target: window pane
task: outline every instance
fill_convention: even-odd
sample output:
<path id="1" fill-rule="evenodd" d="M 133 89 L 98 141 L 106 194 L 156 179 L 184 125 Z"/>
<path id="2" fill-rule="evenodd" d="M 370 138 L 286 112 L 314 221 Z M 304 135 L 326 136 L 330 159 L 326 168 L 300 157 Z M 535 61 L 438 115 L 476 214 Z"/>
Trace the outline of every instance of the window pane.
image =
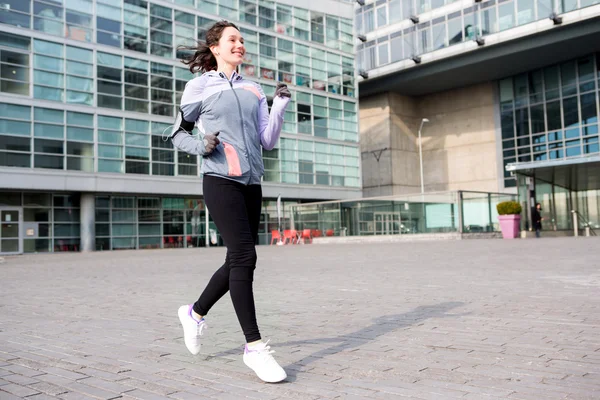
<path id="1" fill-rule="evenodd" d="M 448 21 L 448 37 L 450 45 L 462 42 L 463 38 L 462 21 L 460 17 Z"/>
<path id="2" fill-rule="evenodd" d="M 29 168 L 30 166 L 31 159 L 29 154 L 25 154 L 11 153 L 0 152 L 0 166 L 4 166 L 21 167 Z"/>
<path id="3" fill-rule="evenodd" d="M 64 123 L 64 113 L 62 110 L 58 110 L 43 108 L 36 107 L 34 110 L 34 120 L 39 121 L 57 123 L 61 124 Z"/>
<path id="4" fill-rule="evenodd" d="M 22 122 L 6 120 L 0 119 L 0 134 L 6 134 L 24 136 L 29 136 L 31 133 L 31 124 L 28 122 Z"/>
<path id="5" fill-rule="evenodd" d="M 74 140 L 89 141 L 93 141 L 93 129 L 80 128 L 72 127 L 68 127 L 67 130 L 67 139 Z"/>
<path id="6" fill-rule="evenodd" d="M 544 107 L 543 105 L 531 106 L 531 117 L 532 133 L 537 133 L 546 131 L 545 130 Z"/>
<path id="7" fill-rule="evenodd" d="M 122 109 L 122 99 L 118 97 L 101 95 L 98 95 L 98 107 L 101 107 L 117 109 Z"/>
<path id="8" fill-rule="evenodd" d="M 34 73 L 34 81 L 37 83 L 60 88 L 64 88 L 64 77 L 62 74 L 58 74 L 36 70 Z"/>
<path id="9" fill-rule="evenodd" d="M 391 54 L 391 63 L 396 62 L 402 60 L 402 37 L 399 37 L 392 39 L 390 44 Z"/>
<path id="10" fill-rule="evenodd" d="M 442 48 L 446 46 L 446 25 L 445 23 L 441 23 L 433 26 L 433 50 L 436 50 Z"/>
<path id="11" fill-rule="evenodd" d="M 73 61 L 67 61 L 67 68 L 66 68 L 69 74 L 80 75 L 91 77 L 93 73 L 93 70 L 92 65 L 88 64 L 81 63 Z"/>
<path id="12" fill-rule="evenodd" d="M 481 24 L 482 34 L 485 35 L 497 32 L 496 8 L 494 7 L 487 8 L 482 11 L 481 16 L 482 19 Z"/>
<path id="13" fill-rule="evenodd" d="M 529 125 L 529 120 L 528 109 L 519 109 L 515 110 L 515 114 L 516 132 L 517 136 L 522 136 L 530 134 Z"/>
<path id="14" fill-rule="evenodd" d="M 51 140 L 39 139 L 35 139 L 35 152 L 41 153 L 62 154 L 64 153 L 64 143 L 61 141 Z"/>
<path id="15" fill-rule="evenodd" d="M 388 64 L 389 60 L 388 49 L 388 43 L 384 43 L 378 46 L 379 63 L 377 64 L 381 65 L 379 66 Z"/>
<path id="16" fill-rule="evenodd" d="M 93 156 L 94 152 L 94 147 L 92 143 L 69 142 L 67 142 L 67 154 L 73 155 L 86 156 Z"/>
<path id="17" fill-rule="evenodd" d="M 121 144 L 122 142 L 122 138 L 123 136 L 121 132 L 98 130 L 98 141 L 102 143 L 108 143 Z"/>
<path id="18" fill-rule="evenodd" d="M 93 127 L 93 114 L 89 114 L 73 112 L 68 111 L 67 114 L 67 124 L 72 125 L 77 125 L 84 126 Z"/>
<path id="19" fill-rule="evenodd" d="M 99 159 L 98 162 L 98 171 L 101 172 L 105 172 L 122 173 L 123 171 L 123 163 L 122 161 L 110 160 Z"/>
<path id="20" fill-rule="evenodd" d="M 42 69 L 45 69 L 57 72 L 63 72 L 64 68 L 64 63 L 62 59 L 44 56 L 36 54 L 34 57 L 34 67 Z M 6 52 L 1 52 L 4 53 Z"/>
<path id="21" fill-rule="evenodd" d="M 19 119 L 30 120 L 31 116 L 31 108 L 27 106 L 22 106 L 4 103 L 0 103 L 0 116 L 2 116 Z"/>
<path id="22" fill-rule="evenodd" d="M 598 121 L 598 118 L 596 106 L 596 97 L 595 93 L 586 94 L 581 96 L 582 123 L 585 124 L 594 123 Z"/>
<path id="23" fill-rule="evenodd" d="M 385 6 L 381 6 L 383 7 L 380 7 L 376 10 L 377 14 L 377 26 L 380 27 L 387 25 L 387 7 Z"/>
<path id="24" fill-rule="evenodd" d="M 93 89 L 93 80 L 89 79 L 80 78 L 69 76 L 67 76 L 67 89 L 71 89 L 75 90 L 91 92 Z"/>
<path id="25" fill-rule="evenodd" d="M 594 57 L 590 56 L 583 59 L 577 61 L 579 80 L 583 82 L 590 80 L 595 78 L 594 70 L 594 65 L 593 58 Z"/>
<path id="26" fill-rule="evenodd" d="M 577 92 L 576 83 L 576 66 L 575 62 L 570 62 L 562 64 L 560 67 L 561 75 L 562 92 L 563 96 L 573 95 Z"/>
<path id="27" fill-rule="evenodd" d="M 562 128 L 561 115 L 560 102 L 555 101 L 547 103 L 547 123 L 549 131 L 560 129 Z"/>
<path id="28" fill-rule="evenodd" d="M 7 151 L 20 151 L 27 152 L 31 151 L 31 140 L 28 138 L 15 137 L 0 135 L 0 150 Z"/>
<path id="29" fill-rule="evenodd" d="M 63 156 L 53 156 L 39 155 L 35 155 L 34 160 L 34 167 L 37 168 L 60 169 L 64 169 L 64 160 Z"/>
<path id="30" fill-rule="evenodd" d="M 501 31 L 512 28 L 515 24 L 514 23 L 514 5 L 512 1 L 502 4 L 498 6 L 499 12 L 499 17 L 498 21 L 499 25 L 499 30 Z"/>
<path id="31" fill-rule="evenodd" d="M 21 36 L 9 34 L 4 32 L 0 32 L 0 45 L 18 48 L 26 50 L 30 50 L 31 39 Z"/>
<path id="32" fill-rule="evenodd" d="M 571 97 L 563 100 L 564 124 L 565 129 L 566 128 L 579 125 L 580 121 L 579 114 L 577 97 Z"/>
<path id="33" fill-rule="evenodd" d="M 507 111 L 503 111 L 501 116 L 502 138 L 505 139 L 509 139 L 514 138 L 514 129 L 513 125 L 514 121 L 513 112 L 514 111 L 511 110 Z"/>
<path id="34" fill-rule="evenodd" d="M 517 3 L 518 10 L 517 11 L 517 24 L 520 25 L 526 24 L 534 20 L 534 4 L 533 0 L 518 0 Z"/>

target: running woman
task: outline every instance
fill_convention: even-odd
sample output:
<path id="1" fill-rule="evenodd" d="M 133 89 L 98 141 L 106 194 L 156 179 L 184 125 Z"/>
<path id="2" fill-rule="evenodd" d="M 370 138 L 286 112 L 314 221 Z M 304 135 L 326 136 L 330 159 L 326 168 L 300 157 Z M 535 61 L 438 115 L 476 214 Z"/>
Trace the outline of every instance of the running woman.
<path id="1" fill-rule="evenodd" d="M 185 61 L 191 72 L 202 71 L 202 75 L 188 82 L 182 96 L 180 110 L 171 139 L 175 147 L 185 152 L 202 156 L 203 191 L 206 204 L 227 248 L 224 265 L 215 272 L 196 303 L 181 306 L 177 312 L 183 328 L 186 347 L 195 356 L 201 348 L 200 338 L 206 326 L 205 317 L 216 302 L 229 291 L 237 317 L 246 339 L 243 361 L 261 380 L 272 383 L 282 381 L 287 377 L 286 373 L 273 357 L 269 345 L 262 341 L 257 323 L 253 291 L 253 277 L 257 259 L 255 247 L 260 219 L 262 199 L 261 181 L 264 171 L 261 148 L 272 149 L 280 136 L 285 109 L 291 96 L 286 84 L 277 84 L 270 115 L 265 94 L 259 85 L 245 79 L 235 71 L 243 61 L 245 50 L 243 38 L 235 24 L 220 20 L 207 31 L 205 44 L 199 44 L 191 58 Z M 196 125 L 204 135 L 201 141 L 189 134 Z"/>

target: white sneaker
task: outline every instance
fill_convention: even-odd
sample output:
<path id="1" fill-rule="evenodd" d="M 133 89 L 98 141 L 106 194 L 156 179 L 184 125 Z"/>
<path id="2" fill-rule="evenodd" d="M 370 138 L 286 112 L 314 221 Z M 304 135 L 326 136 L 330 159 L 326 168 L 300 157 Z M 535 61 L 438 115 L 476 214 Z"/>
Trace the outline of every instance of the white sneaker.
<path id="1" fill-rule="evenodd" d="M 287 374 L 284 370 L 271 355 L 275 351 L 271 351 L 267 341 L 266 343 L 262 343 L 253 347 L 253 349 L 249 349 L 248 345 L 245 346 L 245 350 L 243 358 L 245 364 L 254 371 L 259 378 L 265 382 L 272 383 L 280 382 L 287 378 Z"/>
<path id="2" fill-rule="evenodd" d="M 203 317 L 200 321 L 198 321 L 192 317 L 192 304 L 181 306 L 178 310 L 178 315 L 184 330 L 184 341 L 187 348 L 193 355 L 197 355 L 200 351 L 201 345 L 200 338 L 203 334 L 203 330 L 206 329 L 206 323 Z"/>

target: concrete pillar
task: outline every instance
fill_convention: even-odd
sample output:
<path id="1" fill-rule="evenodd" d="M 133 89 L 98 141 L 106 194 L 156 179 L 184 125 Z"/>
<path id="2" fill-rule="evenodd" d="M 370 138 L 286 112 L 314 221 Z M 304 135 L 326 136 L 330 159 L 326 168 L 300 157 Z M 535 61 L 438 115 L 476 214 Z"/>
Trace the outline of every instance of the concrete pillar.
<path id="1" fill-rule="evenodd" d="M 94 194 L 88 193 L 82 193 L 80 201 L 80 248 L 82 252 L 95 251 L 95 198 Z"/>

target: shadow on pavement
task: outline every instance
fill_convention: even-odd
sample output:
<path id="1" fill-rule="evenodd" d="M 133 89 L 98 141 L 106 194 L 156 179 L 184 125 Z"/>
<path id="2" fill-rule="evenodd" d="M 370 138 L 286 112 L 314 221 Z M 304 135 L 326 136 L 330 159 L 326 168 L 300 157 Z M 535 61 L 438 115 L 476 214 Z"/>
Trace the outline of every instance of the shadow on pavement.
<path id="1" fill-rule="evenodd" d="M 468 313 L 456 314 L 447 314 L 453 309 L 465 304 L 461 302 L 446 302 L 435 305 L 420 306 L 411 311 L 400 314 L 385 315 L 374 319 L 371 324 L 356 331 L 333 337 L 319 338 L 276 343 L 276 348 L 289 347 L 295 347 L 310 344 L 332 344 L 332 345 L 317 351 L 295 362 L 283 367 L 289 375 L 285 382 L 294 382 L 300 369 L 321 358 L 359 347 L 396 330 L 414 325 L 428 319 L 468 316 Z M 237 348 L 209 356 L 209 358 L 236 354 L 241 351 Z"/>

